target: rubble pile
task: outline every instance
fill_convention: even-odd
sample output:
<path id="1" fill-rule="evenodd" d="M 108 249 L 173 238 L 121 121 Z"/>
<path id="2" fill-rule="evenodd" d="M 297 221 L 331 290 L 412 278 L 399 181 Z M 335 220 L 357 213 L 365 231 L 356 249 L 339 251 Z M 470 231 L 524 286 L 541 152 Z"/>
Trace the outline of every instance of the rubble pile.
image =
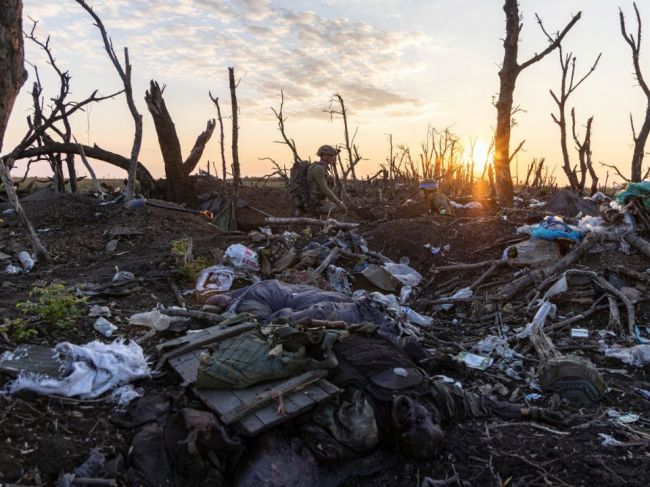
<path id="1" fill-rule="evenodd" d="M 8 211 L 0 228 L 4 325 L 2 329 L 0 367 L 6 386 L 0 401 L 0 420 L 7 446 L 0 458 L 1 483 L 73 485 L 361 485 L 515 485 L 600 483 L 645 485 L 650 443 L 650 192 L 645 185 L 632 185 L 612 200 L 600 193 L 586 200 L 564 191 L 545 201 L 518 199 L 518 208 L 495 211 L 478 204 L 449 203 L 454 210 L 408 218 L 360 222 L 267 217 L 265 223 L 247 233 L 219 230 L 201 215 L 179 214 L 151 205 L 128 209 L 91 199 L 62 201 L 33 213 L 39 231 L 60 256 L 50 269 L 34 260 L 15 237 L 16 225 Z M 42 309 L 63 309 L 61 294 L 47 302 L 49 285 L 66 280 L 70 312 L 46 324 Z M 57 463 L 54 439 L 62 431 L 61 448 L 73 453 Z M 391 243 L 390 228 L 413 246 L 402 250 Z M 88 211 L 74 223 L 69 216 L 81 206 Z M 76 258 L 65 248 L 77 245 L 87 250 Z M 65 213 L 66 227 L 51 217 Z"/>

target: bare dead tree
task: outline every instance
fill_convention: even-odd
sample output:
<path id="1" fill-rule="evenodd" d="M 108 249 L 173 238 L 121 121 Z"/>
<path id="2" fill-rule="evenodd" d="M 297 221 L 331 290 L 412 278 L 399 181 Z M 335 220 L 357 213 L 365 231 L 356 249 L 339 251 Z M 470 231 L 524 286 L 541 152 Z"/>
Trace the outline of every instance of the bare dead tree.
<path id="1" fill-rule="evenodd" d="M 495 104 L 497 111 L 497 124 L 495 136 L 495 157 L 494 162 L 497 197 L 501 204 L 507 206 L 512 206 L 513 198 L 513 187 L 510 169 L 510 143 L 511 121 L 513 105 L 513 96 L 517 79 L 520 73 L 526 68 L 539 61 L 559 46 L 563 38 L 581 17 L 581 12 L 576 13 L 561 32 L 555 35 L 552 42 L 542 51 L 534 55 L 522 64 L 517 61 L 519 37 L 523 26 L 520 19 L 518 0 L 505 0 L 503 8 L 506 15 L 506 36 L 503 43 L 504 47 L 504 54 L 503 63 L 499 72 L 500 84 L 498 97 Z M 538 21 L 541 27 L 541 21 L 538 17 Z"/>
<path id="2" fill-rule="evenodd" d="M 269 157 L 261 157 L 257 160 L 269 161 L 276 170 L 264 177 L 268 180 L 274 176 L 278 176 L 282 181 L 286 185 L 288 185 L 290 176 L 290 172 L 286 165 L 281 166 L 278 162 L 273 159 Z"/>
<path id="3" fill-rule="evenodd" d="M 559 110 L 559 115 L 551 114 L 553 121 L 559 126 L 560 132 L 560 142 L 563 158 L 563 169 L 568 179 L 571 189 L 581 194 L 584 190 L 584 182 L 587 170 L 586 166 L 580 166 L 582 171 L 580 178 L 583 182 L 581 187 L 575 169 L 572 167 L 568 148 L 567 135 L 566 108 L 567 102 L 570 96 L 595 70 L 602 55 L 600 52 L 590 69 L 577 81 L 575 77 L 576 58 L 570 51 L 565 57 L 561 44 L 558 48 L 560 65 L 562 74 L 560 87 L 559 96 L 551 89 L 549 91 Z M 539 25 L 550 42 L 553 42 L 553 38 L 544 28 L 539 17 L 537 17 Z"/>
<path id="4" fill-rule="evenodd" d="M 26 38 L 31 40 L 43 50 L 48 58 L 48 62 L 59 78 L 59 92 L 57 96 L 51 99 L 62 115 L 63 131 L 54 124 L 51 128 L 61 139 L 65 143 L 70 143 L 72 139 L 72 131 L 69 119 L 63 106 L 70 91 L 70 83 L 71 77 L 68 71 L 64 71 L 59 68 L 50 46 L 50 39 L 49 35 L 43 43 L 36 35 L 37 21 L 32 20 L 32 27 L 29 33 L 25 33 Z M 34 65 L 35 79 L 32 94 L 34 109 L 33 123 L 39 125 L 42 121 L 43 104 L 40 97 L 43 90 L 38 73 L 38 69 Z M 61 154 L 51 154 L 49 157 L 54 176 L 55 188 L 60 192 L 65 192 Z M 74 154 L 65 154 L 71 193 L 77 191 L 77 181 L 74 160 Z M 39 139 L 38 143 L 54 143 L 48 132 L 44 132 Z"/>
<path id="5" fill-rule="evenodd" d="M 9 118 L 16 98 L 27 77 L 24 65 L 24 48 L 22 30 L 22 0 L 0 0 L 0 64 L 1 68 L 0 73 L 0 153 L 3 146 L 4 138 Z M 10 174 L 14 161 L 12 157 L 0 159 L 0 178 L 5 187 L 5 191 L 10 202 L 29 237 L 32 247 L 38 258 L 46 262 L 50 260 L 49 254 L 41 242 L 17 197 Z"/>
<path id="6" fill-rule="evenodd" d="M 293 156 L 294 164 L 298 163 L 302 160 L 297 151 L 296 144 L 293 138 L 288 137 L 286 133 L 285 122 L 287 119 L 283 113 L 284 95 L 281 89 L 281 102 L 278 110 L 272 107 L 271 108 L 277 120 L 278 124 L 278 128 L 281 134 L 283 141 L 273 141 L 276 143 L 284 144 L 288 146 L 291 151 Z"/>
<path id="7" fill-rule="evenodd" d="M 392 181 L 395 179 L 398 173 L 397 160 L 397 156 L 394 149 L 393 138 L 393 134 L 388 134 L 387 139 L 389 143 L 389 153 L 386 159 L 387 167 L 382 164 L 382 166 L 386 168 L 388 172 L 388 179 Z"/>
<path id="8" fill-rule="evenodd" d="M 583 195 L 586 182 L 587 171 L 592 181 L 590 194 L 592 195 L 598 191 L 598 178 L 593 167 L 591 145 L 591 129 L 594 116 L 591 116 L 587 121 L 586 128 L 586 132 L 583 140 L 581 141 L 578 136 L 576 130 L 576 123 L 575 110 L 573 107 L 571 111 L 572 127 L 572 135 L 577 148 L 581 175 L 578 188 L 579 195 Z"/>
<path id="9" fill-rule="evenodd" d="M 634 149 L 631 164 L 631 181 L 638 182 L 642 180 L 641 175 L 646 142 L 650 133 L 650 89 L 646 83 L 643 76 L 640 65 L 641 31 L 642 25 L 640 15 L 635 1 L 633 5 L 635 12 L 637 23 L 637 30 L 636 37 L 627 33 L 624 15 L 619 7 L 619 16 L 621 32 L 625 40 L 630 47 L 632 52 L 632 56 L 636 79 L 646 97 L 647 101 L 645 117 L 640 131 L 637 136 L 635 129 L 632 114 L 630 114 L 630 120 L 632 135 L 634 142 Z"/>
<path id="10" fill-rule="evenodd" d="M 238 123 L 238 110 L 236 94 L 236 88 L 238 83 L 235 83 L 234 71 L 234 67 L 228 67 L 229 77 L 229 82 L 231 98 L 232 118 L 232 171 L 234 183 L 234 190 L 235 202 L 238 197 L 239 192 L 239 188 L 241 184 L 240 165 L 238 154 L 238 132 L 239 128 Z"/>
<path id="11" fill-rule="evenodd" d="M 330 100 L 329 107 L 327 111 L 330 115 L 331 121 L 336 114 L 343 119 L 344 131 L 345 149 L 347 156 L 347 165 L 344 165 L 340 156 L 338 158 L 341 165 L 341 178 L 344 182 L 350 174 L 353 180 L 357 180 L 355 169 L 356 165 L 363 159 L 359 152 L 358 146 L 354 142 L 358 131 L 358 127 L 352 136 L 349 135 L 348 122 L 346 109 L 344 101 L 342 97 L 339 93 L 335 93 Z M 338 103 L 338 109 L 333 108 L 335 103 Z"/>
<path id="12" fill-rule="evenodd" d="M 131 80 L 132 67 L 129 61 L 128 47 L 124 47 L 124 68 L 118 59 L 113 48 L 112 41 L 109 37 L 101 20 L 91 7 L 90 8 L 84 0 L 76 0 L 91 16 L 100 32 L 102 37 L 105 49 L 119 76 L 123 84 L 128 107 L 134 120 L 135 130 L 128 173 L 126 199 L 129 200 L 135 196 L 135 189 L 136 173 L 138 165 L 138 158 L 141 146 L 143 129 L 142 124 L 142 115 L 138 112 L 134 101 Z"/>
<path id="13" fill-rule="evenodd" d="M 189 175 L 197 166 L 207 143 L 211 137 L 216 123 L 214 119 L 208 120 L 205 130 L 199 134 L 191 151 L 187 158 L 183 162 L 181 147 L 173 120 L 167 109 L 163 95 L 165 87 L 161 89 L 157 81 L 151 80 L 149 89 L 145 94 L 145 101 L 153 119 L 164 162 L 166 179 L 166 195 L 169 200 L 180 202 L 189 202 L 194 198 L 190 182 Z"/>
<path id="14" fill-rule="evenodd" d="M 30 129 L 35 129 L 40 128 L 43 124 L 43 109 L 44 101 L 42 98 L 42 92 L 43 90 L 39 75 L 38 68 L 34 66 L 35 79 L 31 92 L 33 107 L 33 111 L 32 115 L 26 119 Z M 52 179 L 54 191 L 58 194 L 65 191 L 64 179 L 62 167 L 61 154 L 48 154 L 45 158 L 49 163 L 53 173 Z M 45 130 L 42 130 L 34 141 L 36 145 L 41 146 L 47 142 L 53 142 Z"/>
<path id="15" fill-rule="evenodd" d="M 225 184 L 227 178 L 226 161 L 225 155 L 224 134 L 224 129 L 223 120 L 220 108 L 219 101 L 219 97 L 213 97 L 209 91 L 210 100 L 211 99 L 215 105 L 217 109 L 218 120 L 220 128 L 220 152 L 222 164 L 222 179 Z M 215 176 L 216 174 L 216 166 L 215 168 Z"/>

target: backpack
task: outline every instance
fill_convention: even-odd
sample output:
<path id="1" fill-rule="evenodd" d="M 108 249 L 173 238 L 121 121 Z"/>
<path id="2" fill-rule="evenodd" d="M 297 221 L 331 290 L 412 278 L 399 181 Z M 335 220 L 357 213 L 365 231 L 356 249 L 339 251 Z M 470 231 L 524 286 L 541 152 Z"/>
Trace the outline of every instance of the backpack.
<path id="1" fill-rule="evenodd" d="M 304 207 L 308 206 L 310 199 L 309 187 L 307 182 L 307 178 L 311 165 L 310 161 L 299 161 L 294 163 L 290 171 L 290 175 L 288 185 L 288 191 L 291 198 L 292 198 L 296 207 Z"/>

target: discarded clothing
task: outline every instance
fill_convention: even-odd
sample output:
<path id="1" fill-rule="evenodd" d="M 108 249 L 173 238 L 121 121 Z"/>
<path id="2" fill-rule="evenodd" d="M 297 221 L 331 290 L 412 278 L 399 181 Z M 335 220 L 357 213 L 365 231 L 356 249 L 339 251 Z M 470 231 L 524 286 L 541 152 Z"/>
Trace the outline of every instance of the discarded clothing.
<path id="1" fill-rule="evenodd" d="M 650 181 L 643 181 L 636 183 L 629 183 L 626 189 L 618 193 L 616 197 L 617 202 L 622 205 L 628 203 L 629 199 L 636 197 L 642 198 L 644 206 L 650 210 Z"/>
<path id="2" fill-rule="evenodd" d="M 276 280 L 266 280 L 229 293 L 233 299 L 227 310 L 236 313 L 248 312 L 265 321 L 271 321 L 275 319 L 285 319 L 299 324 L 314 319 L 355 323 L 370 322 L 378 324 L 382 324 L 385 320 L 382 310 L 375 306 L 367 298 L 354 299 L 341 293 L 323 290 L 315 287 L 297 284 L 289 284 Z"/>
<path id="3" fill-rule="evenodd" d="M 554 217 L 547 217 L 538 224 L 532 228 L 531 234 L 531 238 L 536 239 L 550 240 L 552 241 L 561 239 L 570 240 L 576 242 L 580 241 L 583 237 L 583 235 L 580 231 L 572 229 L 571 227 L 558 218 Z"/>
<path id="4" fill-rule="evenodd" d="M 66 342 L 59 343 L 54 349 L 61 354 L 62 361 L 72 370 L 65 378 L 59 379 L 29 373 L 23 374 L 10 384 L 9 389 L 11 393 L 23 390 L 27 390 L 46 395 L 59 395 L 67 397 L 78 396 L 83 399 L 96 397 L 112 389 L 129 383 L 137 379 L 149 376 L 150 372 L 148 364 L 141 347 L 136 343 L 132 341 L 127 344 L 121 338 L 109 344 L 94 341 L 83 346 L 79 346 Z"/>

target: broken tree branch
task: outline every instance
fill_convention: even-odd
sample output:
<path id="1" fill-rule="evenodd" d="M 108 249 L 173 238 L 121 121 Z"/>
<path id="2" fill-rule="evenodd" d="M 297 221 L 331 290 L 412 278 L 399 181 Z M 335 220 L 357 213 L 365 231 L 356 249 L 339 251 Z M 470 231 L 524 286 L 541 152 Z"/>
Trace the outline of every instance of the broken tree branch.
<path id="1" fill-rule="evenodd" d="M 332 219 L 324 220 L 302 217 L 283 218 L 281 217 L 265 217 L 265 223 L 279 224 L 284 225 L 294 224 L 317 225 L 325 227 L 325 226 L 329 226 L 349 229 L 356 228 L 360 225 L 358 223 L 342 222 Z"/>
<path id="2" fill-rule="evenodd" d="M 91 7 L 90 8 L 84 0 L 76 0 L 91 16 L 100 32 L 102 37 L 105 49 L 119 76 L 123 84 L 128 107 L 134 120 L 135 129 L 128 172 L 126 199 L 129 200 L 135 198 L 135 188 L 136 174 L 138 166 L 138 158 L 142 141 L 143 124 L 142 115 L 138 113 L 133 97 L 131 78 L 132 67 L 129 61 L 128 47 L 124 47 L 124 69 L 116 55 L 111 41 L 101 20 Z"/>
<path id="3" fill-rule="evenodd" d="M 46 262 L 50 261 L 50 255 L 42 244 L 39 238 L 25 212 L 15 192 L 12 180 L 9 173 L 12 161 L 10 158 L 7 162 L 0 160 L 0 178 L 5 187 L 5 191 L 10 202 L 27 233 L 34 251 L 38 258 Z"/>
<path id="4" fill-rule="evenodd" d="M 219 101 L 219 97 L 213 97 L 209 91 L 209 96 L 212 101 L 216 105 L 218 118 L 220 129 L 220 152 L 222 163 L 222 179 L 225 183 L 227 175 L 225 154 L 224 137 L 224 129 L 223 120 L 220 108 Z"/>

